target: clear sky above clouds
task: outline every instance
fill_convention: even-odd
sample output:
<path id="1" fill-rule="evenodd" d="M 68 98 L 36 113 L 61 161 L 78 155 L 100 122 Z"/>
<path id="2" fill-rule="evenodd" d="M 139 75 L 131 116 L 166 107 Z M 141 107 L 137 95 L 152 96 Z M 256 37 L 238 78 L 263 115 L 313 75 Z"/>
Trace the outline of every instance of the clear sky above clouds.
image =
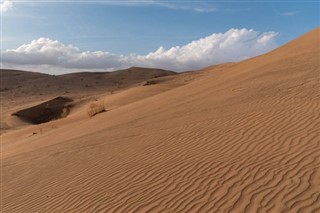
<path id="1" fill-rule="evenodd" d="M 212 1 L 163 1 L 159 0 L 123 1 L 119 0 L 79 1 L 74 0 L 62 1 L 28 1 L 2 0 L 1 5 L 2 31 L 1 41 L 2 45 L 2 66 L 8 68 L 17 68 L 55 73 L 74 71 L 93 70 L 113 70 L 133 66 L 156 67 L 180 71 L 200 68 L 214 64 L 242 60 L 271 50 L 319 26 L 320 22 L 320 1 Z"/>

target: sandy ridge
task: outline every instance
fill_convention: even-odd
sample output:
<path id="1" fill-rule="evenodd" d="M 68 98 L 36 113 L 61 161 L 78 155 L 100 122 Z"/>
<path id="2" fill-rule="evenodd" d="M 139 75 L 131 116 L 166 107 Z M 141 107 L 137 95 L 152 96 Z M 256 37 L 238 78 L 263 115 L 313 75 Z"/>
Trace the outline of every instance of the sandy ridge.
<path id="1" fill-rule="evenodd" d="M 312 32 L 271 53 L 216 70 L 211 68 L 198 80 L 125 105 L 74 125 L 66 125 L 54 132 L 58 137 L 52 138 L 53 132 L 43 133 L 37 140 L 23 139 L 20 146 L 34 146 L 32 150 L 9 155 L 3 159 L 3 204 L 2 208 L 4 212 L 249 212 L 318 212 L 320 208 L 320 129 L 319 50 L 319 28 Z M 54 140 L 47 145 L 38 146 L 37 143 L 45 140 Z"/>

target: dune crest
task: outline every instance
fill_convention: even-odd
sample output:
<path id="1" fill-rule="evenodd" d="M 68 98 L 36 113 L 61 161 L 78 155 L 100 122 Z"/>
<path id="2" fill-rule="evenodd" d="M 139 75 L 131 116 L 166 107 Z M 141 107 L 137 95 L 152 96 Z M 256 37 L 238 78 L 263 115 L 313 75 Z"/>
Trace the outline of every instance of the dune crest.
<path id="1" fill-rule="evenodd" d="M 2 211 L 7 212 L 249 212 L 310 212 L 315 213 L 320 211 L 320 145 L 319 126 L 320 122 L 319 57 L 319 36 L 320 28 L 317 29 L 267 54 L 237 63 L 210 67 L 201 71 L 200 74 L 178 75 L 168 81 L 146 86 L 141 85 L 110 97 L 114 102 L 114 108 L 106 113 L 72 123 L 60 123 L 63 127 L 32 137 L 24 137 L 23 129 L 1 136 L 2 149 Z M 127 100 L 133 93 L 138 91 L 139 95 Z M 184 85 L 177 83 L 179 78 L 183 79 Z M 112 104 L 106 95 L 106 104 Z"/>

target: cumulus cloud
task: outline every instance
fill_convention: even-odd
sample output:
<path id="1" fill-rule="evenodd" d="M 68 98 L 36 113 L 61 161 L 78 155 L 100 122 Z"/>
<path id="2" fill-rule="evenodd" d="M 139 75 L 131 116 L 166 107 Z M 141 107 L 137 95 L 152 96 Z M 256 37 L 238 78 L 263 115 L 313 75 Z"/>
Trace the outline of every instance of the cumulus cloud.
<path id="1" fill-rule="evenodd" d="M 5 12 L 9 10 L 13 7 L 13 4 L 11 0 L 3 0 L 5 1 L 1 1 L 0 6 L 0 10 L 1 12 Z"/>
<path id="2" fill-rule="evenodd" d="M 224 33 L 216 33 L 206 37 L 191 42 L 183 46 L 176 46 L 167 49 L 163 47 L 158 48 L 157 50 L 146 55 L 131 54 L 127 55 L 119 55 L 108 52 L 100 51 L 82 51 L 78 48 L 72 45 L 66 45 L 61 42 L 47 38 L 40 38 L 29 43 L 21 46 L 16 49 L 8 49 L 2 52 L 2 58 L 3 64 L 11 67 L 15 65 L 20 66 L 47 66 L 58 67 L 66 69 L 106 70 L 114 70 L 132 66 L 154 67 L 178 71 L 197 69 L 216 64 L 227 62 L 234 62 L 249 58 L 269 51 L 277 47 L 276 38 L 279 33 L 273 32 L 268 32 L 260 33 L 252 29 L 247 29 L 231 29 Z"/>

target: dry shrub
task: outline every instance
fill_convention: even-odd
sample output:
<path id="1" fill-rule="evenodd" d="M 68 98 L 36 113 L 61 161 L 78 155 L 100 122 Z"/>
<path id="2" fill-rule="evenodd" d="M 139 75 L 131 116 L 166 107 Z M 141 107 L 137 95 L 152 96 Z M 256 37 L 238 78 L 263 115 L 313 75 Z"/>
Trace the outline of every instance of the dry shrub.
<path id="1" fill-rule="evenodd" d="M 157 81 L 155 80 L 150 80 L 146 81 L 143 85 L 143 86 L 147 86 L 157 84 Z"/>
<path id="2" fill-rule="evenodd" d="M 90 117 L 91 117 L 95 115 L 106 111 L 105 108 L 104 102 L 102 101 L 99 102 L 91 103 L 88 109 L 87 108 L 87 112 L 89 116 Z"/>

